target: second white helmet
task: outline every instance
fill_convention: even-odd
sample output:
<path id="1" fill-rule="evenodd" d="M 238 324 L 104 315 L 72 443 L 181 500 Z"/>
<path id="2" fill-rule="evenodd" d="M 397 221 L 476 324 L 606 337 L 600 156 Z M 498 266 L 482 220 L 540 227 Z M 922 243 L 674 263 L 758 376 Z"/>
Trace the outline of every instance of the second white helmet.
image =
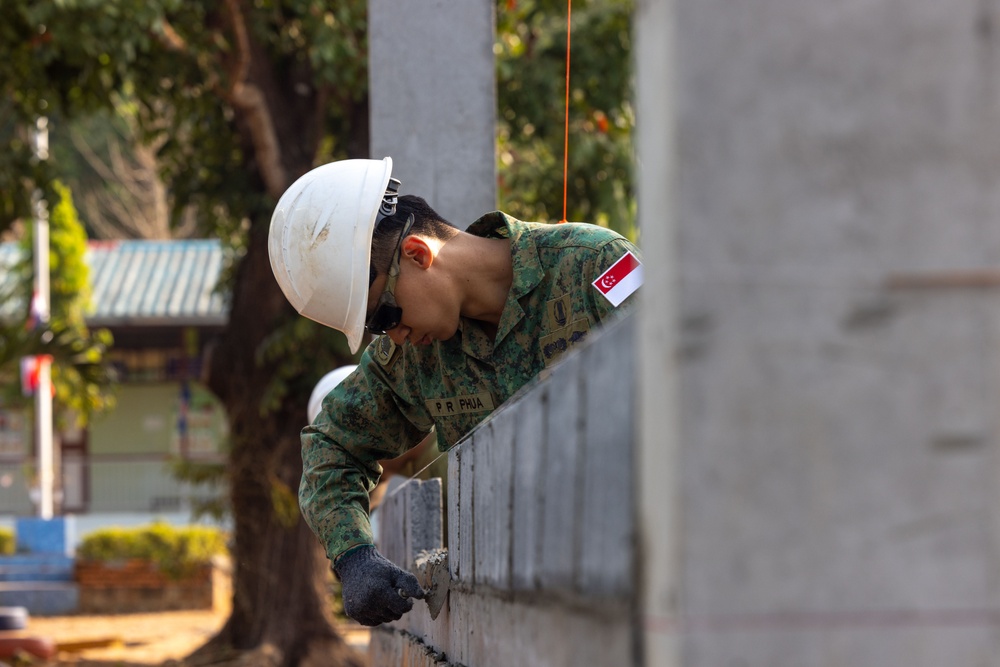
<path id="1" fill-rule="evenodd" d="M 271 268 L 285 296 L 301 315 L 342 332 L 346 335 L 352 353 L 357 353 L 363 336 L 369 285 L 369 271 L 372 235 L 380 213 L 390 215 L 394 212 L 397 181 L 388 190 L 393 161 L 388 156 L 382 160 L 355 159 L 332 162 L 309 171 L 294 182 L 281 197 L 272 216 L 269 232 L 268 247 Z"/>
<path id="2" fill-rule="evenodd" d="M 314 387 L 308 402 L 307 411 L 308 419 L 310 423 L 314 422 L 321 409 L 323 401 L 327 395 L 349 375 L 358 367 L 355 365 L 345 365 L 338 368 L 325 374 Z"/>

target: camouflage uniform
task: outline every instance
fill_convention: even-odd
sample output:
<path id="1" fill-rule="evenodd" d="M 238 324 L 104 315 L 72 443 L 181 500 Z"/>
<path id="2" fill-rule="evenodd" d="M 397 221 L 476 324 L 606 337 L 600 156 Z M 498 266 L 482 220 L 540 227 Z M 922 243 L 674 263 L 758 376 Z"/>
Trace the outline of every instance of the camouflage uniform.
<path id="1" fill-rule="evenodd" d="M 379 336 L 364 351 L 357 370 L 329 393 L 315 422 L 302 431 L 303 474 L 298 496 L 304 517 L 325 546 L 331 561 L 354 546 L 373 543 L 369 520 L 369 494 L 382 473 L 378 460 L 396 457 L 419 442 L 432 427 L 437 429 L 439 449 L 447 450 L 570 347 L 582 341 L 597 323 L 631 306 L 634 296 L 615 308 L 591 283 L 630 250 L 638 257 L 637 247 L 621 236 L 597 225 L 525 223 L 497 211 L 481 217 L 466 230 L 481 237 L 511 238 L 513 280 L 494 340 L 477 320 L 463 318 L 454 337 L 425 346 L 396 346 L 387 335 Z"/>

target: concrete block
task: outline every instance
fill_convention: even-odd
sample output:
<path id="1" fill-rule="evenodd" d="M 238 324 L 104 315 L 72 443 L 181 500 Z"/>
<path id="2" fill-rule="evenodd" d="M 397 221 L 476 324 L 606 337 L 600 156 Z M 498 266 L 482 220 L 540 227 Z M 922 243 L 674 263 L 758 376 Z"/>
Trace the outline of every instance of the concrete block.
<path id="1" fill-rule="evenodd" d="M 545 415 L 548 408 L 548 395 L 551 389 L 548 383 L 541 383 L 530 394 L 516 404 L 513 476 L 512 538 L 512 585 L 515 590 L 532 590 L 537 587 L 540 569 L 543 501 L 545 496 L 544 487 L 548 482 L 547 473 L 543 466 L 545 447 Z"/>
<path id="2" fill-rule="evenodd" d="M 406 479 L 388 490 L 379 508 L 380 551 L 385 557 L 404 569 L 412 569 L 415 558 L 422 551 L 443 548 L 441 479 L 425 480 Z"/>
<path id="3" fill-rule="evenodd" d="M 447 513 L 448 519 L 447 526 L 448 532 L 447 547 L 449 551 L 449 568 L 453 579 L 459 579 L 460 573 L 460 558 L 461 548 L 459 530 L 461 518 L 461 464 L 460 459 L 462 446 L 457 446 L 448 451 L 448 488 Z"/>
<path id="4" fill-rule="evenodd" d="M 407 486 L 404 479 L 400 478 L 399 482 L 388 489 L 377 511 L 379 515 L 379 550 L 389 560 L 404 569 L 408 569 L 409 565 L 407 561 L 407 514 L 408 504 L 406 500 L 407 496 Z"/>
<path id="5" fill-rule="evenodd" d="M 367 663 L 373 666 L 426 667 L 461 667 L 457 664 L 448 660 L 447 653 L 434 643 L 432 639 L 406 625 L 406 619 L 414 614 L 414 609 L 399 621 L 389 624 L 384 624 L 372 629 L 367 652 L 369 659 Z"/>
<path id="6" fill-rule="evenodd" d="M 578 549 L 579 498 L 582 494 L 578 469 L 581 442 L 580 423 L 582 417 L 580 401 L 581 370 L 578 355 L 568 355 L 553 371 L 549 379 L 550 387 L 545 434 L 543 498 L 541 508 L 542 525 L 539 580 L 542 589 L 572 590 Z"/>
<path id="7" fill-rule="evenodd" d="M 634 533 L 635 500 L 633 496 L 633 479 L 635 428 L 634 350 L 632 326 L 616 326 L 605 332 L 598 345 L 587 345 L 581 353 L 581 365 L 588 370 L 584 378 L 584 426 L 582 448 L 582 487 L 585 491 L 581 498 L 581 540 L 579 567 L 576 573 L 576 590 L 587 596 L 627 596 L 632 590 L 636 538 Z"/>
<path id="8" fill-rule="evenodd" d="M 461 444 L 462 451 L 459 456 L 461 481 L 460 486 L 458 533 L 459 540 L 458 569 L 456 579 L 472 585 L 475 577 L 475 554 L 474 515 L 475 479 L 474 475 L 476 454 L 475 444 L 478 437 L 479 430 Z"/>
<path id="9" fill-rule="evenodd" d="M 407 502 L 407 557 L 411 563 L 423 551 L 437 550 L 443 548 L 442 495 L 442 484 L 439 478 L 425 480 L 409 480 L 405 502 Z"/>
<path id="10" fill-rule="evenodd" d="M 475 553 L 475 581 L 477 585 L 485 585 L 500 589 L 507 589 L 510 583 L 511 505 L 513 442 L 516 412 L 501 408 L 477 433 L 475 441 L 477 465 L 475 469 L 474 516 L 476 548 Z"/>
<path id="11" fill-rule="evenodd" d="M 584 665 L 599 667 L 637 664 L 632 645 L 632 626 L 627 616 L 616 618 L 600 614 L 600 610 L 587 611 L 550 604 L 538 605 L 467 593 L 452 594 L 452 612 L 461 614 L 463 624 L 452 631 L 462 639 L 453 644 L 447 656 L 450 663 L 479 667 L 508 667 L 512 665 L 525 665 L 555 667 L 576 667 Z"/>
<path id="12" fill-rule="evenodd" d="M 474 614 L 470 612 L 470 600 L 473 596 L 467 593 L 453 589 L 449 595 L 450 624 L 449 629 L 449 647 L 448 656 L 450 660 L 463 664 L 472 665 L 467 662 L 471 653 L 472 640 L 474 636 L 475 628 L 474 623 L 481 619 Z"/>
<path id="13" fill-rule="evenodd" d="M 404 638 L 385 626 L 377 626 L 371 630 L 367 652 L 372 665 L 398 665 L 402 664 Z"/>

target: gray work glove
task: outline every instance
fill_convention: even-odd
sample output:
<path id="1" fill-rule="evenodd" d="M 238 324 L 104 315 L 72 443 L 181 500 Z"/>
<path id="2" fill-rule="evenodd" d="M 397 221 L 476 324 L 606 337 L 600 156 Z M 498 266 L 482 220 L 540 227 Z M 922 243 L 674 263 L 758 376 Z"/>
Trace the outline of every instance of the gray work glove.
<path id="1" fill-rule="evenodd" d="M 425 595 L 415 576 L 401 569 L 383 557 L 374 546 L 363 546 L 350 551 L 339 559 L 334 567 L 335 572 L 341 581 L 345 614 L 364 625 L 373 626 L 398 619 L 413 608 L 413 598 L 422 599 Z"/>

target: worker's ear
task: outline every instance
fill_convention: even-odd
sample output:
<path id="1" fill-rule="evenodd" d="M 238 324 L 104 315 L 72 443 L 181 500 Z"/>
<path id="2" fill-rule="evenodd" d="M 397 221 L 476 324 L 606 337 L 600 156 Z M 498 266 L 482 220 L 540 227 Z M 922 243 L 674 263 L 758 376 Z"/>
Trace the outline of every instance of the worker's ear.
<path id="1" fill-rule="evenodd" d="M 434 249 L 425 240 L 418 236 L 414 235 L 409 235 L 402 241 L 401 248 L 401 253 L 402 257 L 416 262 L 422 269 L 426 269 L 430 267 L 434 259 L 435 255 Z"/>

